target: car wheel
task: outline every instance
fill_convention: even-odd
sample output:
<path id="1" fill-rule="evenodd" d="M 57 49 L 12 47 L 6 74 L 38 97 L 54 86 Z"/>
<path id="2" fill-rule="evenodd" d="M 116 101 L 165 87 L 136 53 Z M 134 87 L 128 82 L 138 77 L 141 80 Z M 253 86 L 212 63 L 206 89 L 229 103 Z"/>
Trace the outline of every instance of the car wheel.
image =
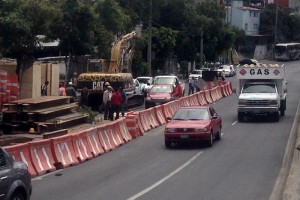
<path id="1" fill-rule="evenodd" d="M 210 138 L 207 142 L 207 146 L 209 147 L 212 147 L 213 145 L 213 133 L 210 134 Z"/>
<path id="2" fill-rule="evenodd" d="M 25 200 L 25 199 L 21 193 L 16 192 L 11 196 L 10 200 Z"/>
<path id="3" fill-rule="evenodd" d="M 165 139 L 165 147 L 167 148 L 171 148 L 171 144 L 173 144 L 169 141 L 166 141 Z"/>
<path id="4" fill-rule="evenodd" d="M 221 127 L 220 127 L 217 134 L 215 138 L 217 139 L 215 140 L 221 140 Z"/>

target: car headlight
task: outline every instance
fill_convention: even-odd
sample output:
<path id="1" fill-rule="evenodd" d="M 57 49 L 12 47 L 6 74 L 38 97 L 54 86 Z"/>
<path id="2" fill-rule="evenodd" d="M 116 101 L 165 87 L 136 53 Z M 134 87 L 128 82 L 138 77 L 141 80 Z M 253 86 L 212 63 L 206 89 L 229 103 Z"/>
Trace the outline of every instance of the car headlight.
<path id="1" fill-rule="evenodd" d="M 197 128 L 196 127 L 195 132 L 207 132 L 208 130 L 208 128 L 206 127 L 202 128 Z"/>
<path id="2" fill-rule="evenodd" d="M 246 101 L 245 99 L 239 99 L 238 104 L 243 105 L 247 102 Z"/>
<path id="3" fill-rule="evenodd" d="M 172 133 L 176 131 L 176 129 L 174 128 L 167 128 L 166 127 L 165 132 L 171 132 Z"/>

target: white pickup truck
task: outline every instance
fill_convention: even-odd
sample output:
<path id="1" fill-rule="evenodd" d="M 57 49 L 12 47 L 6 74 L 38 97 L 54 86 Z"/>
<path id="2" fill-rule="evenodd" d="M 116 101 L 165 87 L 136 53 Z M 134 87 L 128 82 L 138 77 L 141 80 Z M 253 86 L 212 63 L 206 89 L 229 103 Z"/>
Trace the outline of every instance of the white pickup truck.
<path id="1" fill-rule="evenodd" d="M 280 115 L 283 116 L 285 115 L 286 105 L 286 94 L 287 92 L 285 74 L 285 69 L 284 65 L 272 64 L 265 64 L 249 65 L 238 65 L 236 69 L 236 74 L 239 81 L 238 90 L 239 95 L 238 100 L 238 120 L 239 122 L 243 121 L 245 116 L 249 116 L 266 115 L 271 116 L 274 121 L 279 121 Z"/>

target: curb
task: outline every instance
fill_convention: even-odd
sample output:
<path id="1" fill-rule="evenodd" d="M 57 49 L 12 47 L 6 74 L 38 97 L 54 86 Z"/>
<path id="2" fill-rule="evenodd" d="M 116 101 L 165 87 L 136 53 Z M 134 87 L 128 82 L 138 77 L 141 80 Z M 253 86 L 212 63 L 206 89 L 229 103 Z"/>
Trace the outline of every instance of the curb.
<path id="1" fill-rule="evenodd" d="M 300 101 L 299 101 L 295 117 L 290 134 L 287 144 L 281 168 L 269 200 L 281 200 L 283 199 L 283 195 L 289 191 L 289 186 L 290 180 L 287 179 L 290 178 L 290 174 L 294 171 L 292 169 L 291 171 L 292 161 L 294 162 L 294 157 L 293 157 L 296 144 L 296 141 L 299 133 L 299 129 L 298 129 L 300 121 Z"/>

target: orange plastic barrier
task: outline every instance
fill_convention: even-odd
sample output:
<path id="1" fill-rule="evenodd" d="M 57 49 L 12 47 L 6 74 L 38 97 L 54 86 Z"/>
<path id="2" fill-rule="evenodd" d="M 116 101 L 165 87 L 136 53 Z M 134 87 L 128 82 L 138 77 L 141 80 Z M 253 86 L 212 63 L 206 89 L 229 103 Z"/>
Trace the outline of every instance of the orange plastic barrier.
<path id="1" fill-rule="evenodd" d="M 116 141 L 116 145 L 117 147 L 124 144 L 125 143 L 124 141 L 121 133 L 119 121 L 117 121 L 119 120 L 115 121 L 108 126 L 110 127 L 113 137 L 114 137 L 114 141 Z"/>
<path id="2" fill-rule="evenodd" d="M 184 96 L 186 97 L 181 97 L 180 100 L 180 105 L 183 106 L 190 106 L 190 96 Z"/>
<path id="3" fill-rule="evenodd" d="M 153 107 L 155 108 L 156 116 L 159 123 L 161 125 L 165 124 L 166 122 L 163 112 L 163 107 L 161 105 Z"/>
<path id="4" fill-rule="evenodd" d="M 104 150 L 101 145 L 99 137 L 97 133 L 97 128 L 95 127 L 96 128 L 91 128 L 86 130 L 86 134 L 89 147 L 94 157 L 98 156 L 104 153 Z"/>
<path id="5" fill-rule="evenodd" d="M 171 103 L 170 102 L 162 105 L 163 111 L 165 118 L 166 119 L 168 117 L 172 117 L 173 116 L 171 107 Z"/>
<path id="6" fill-rule="evenodd" d="M 151 128 L 148 118 L 149 114 L 148 110 L 144 110 L 139 112 L 139 116 L 141 123 L 142 126 L 145 131 L 146 132 L 150 130 Z"/>
<path id="7" fill-rule="evenodd" d="M 208 103 L 212 103 L 213 101 L 211 97 L 210 90 L 205 90 L 204 93 L 205 91 L 205 96 L 206 100 Z"/>
<path id="8" fill-rule="evenodd" d="M 129 132 L 132 138 L 136 138 L 140 136 L 140 132 L 138 122 L 138 115 L 136 115 L 132 113 L 127 113 L 126 118 L 126 125 Z"/>
<path id="9" fill-rule="evenodd" d="M 229 82 L 229 94 L 230 96 L 233 92 L 232 84 L 233 83 Z"/>
<path id="10" fill-rule="evenodd" d="M 118 120 L 118 121 L 120 129 L 121 136 L 122 136 L 124 141 L 127 142 L 128 142 L 133 139 L 132 138 L 131 134 L 130 134 L 128 129 L 126 125 L 126 118 L 121 118 L 119 119 Z"/>
<path id="11" fill-rule="evenodd" d="M 196 93 L 190 96 L 190 104 L 193 106 L 199 106 L 200 104 L 198 100 L 198 93 Z"/>
<path id="12" fill-rule="evenodd" d="M 28 170 L 31 176 L 33 177 L 37 175 L 37 173 L 34 168 L 32 162 L 30 154 L 29 147 L 28 143 L 22 143 L 24 144 L 19 144 L 11 146 L 5 146 L 4 149 L 12 156 L 14 160 L 18 161 L 22 161 L 23 162 L 28 166 Z"/>
<path id="13" fill-rule="evenodd" d="M 93 158 L 93 155 L 89 147 L 87 140 L 86 132 L 84 131 L 77 133 L 72 135 L 72 140 L 75 154 L 79 162 L 83 162 L 85 161 Z"/>
<path id="14" fill-rule="evenodd" d="M 148 119 L 149 123 L 150 121 L 150 126 L 151 128 L 155 128 L 159 126 L 159 123 L 156 117 L 156 111 L 154 107 L 147 109 L 149 114 Z"/>
<path id="15" fill-rule="evenodd" d="M 217 88 L 215 87 L 210 90 L 211 97 L 213 101 L 214 102 L 215 102 L 219 99 L 218 98 L 216 91 Z"/>
<path id="16" fill-rule="evenodd" d="M 114 136 L 113 138 L 111 127 L 110 129 L 109 125 L 103 125 L 98 127 L 97 126 L 97 131 L 99 138 L 101 144 L 105 152 L 107 152 L 116 148 L 116 141 L 114 141 Z"/>
<path id="17" fill-rule="evenodd" d="M 200 91 L 200 93 L 198 93 L 198 100 L 201 106 L 202 105 L 206 105 L 208 102 L 206 100 L 205 96 L 205 92 L 204 91 Z"/>
<path id="18" fill-rule="evenodd" d="M 50 172 L 55 171 L 56 169 L 54 165 L 54 159 L 51 150 L 51 143 L 50 139 L 44 139 L 46 140 L 35 141 L 29 142 L 30 153 L 33 165 L 38 175 L 41 175 Z"/>
<path id="19" fill-rule="evenodd" d="M 79 162 L 76 157 L 73 146 L 72 139 L 72 135 L 65 135 L 59 137 L 51 138 L 51 148 L 53 157 L 55 162 L 54 165 L 57 169 L 65 168 L 70 166 L 78 164 Z"/>

